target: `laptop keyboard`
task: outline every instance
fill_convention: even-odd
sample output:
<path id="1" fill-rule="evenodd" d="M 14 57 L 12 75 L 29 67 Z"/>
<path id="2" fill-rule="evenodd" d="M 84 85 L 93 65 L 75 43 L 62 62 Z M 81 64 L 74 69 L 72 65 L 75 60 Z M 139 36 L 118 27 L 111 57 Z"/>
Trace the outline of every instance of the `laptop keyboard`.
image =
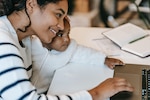
<path id="1" fill-rule="evenodd" d="M 143 69 L 142 72 L 142 100 L 150 100 L 150 70 Z"/>

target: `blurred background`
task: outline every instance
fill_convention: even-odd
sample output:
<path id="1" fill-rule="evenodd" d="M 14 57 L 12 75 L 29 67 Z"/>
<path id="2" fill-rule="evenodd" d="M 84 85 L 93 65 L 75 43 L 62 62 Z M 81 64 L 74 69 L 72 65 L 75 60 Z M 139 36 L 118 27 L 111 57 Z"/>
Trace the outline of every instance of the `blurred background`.
<path id="1" fill-rule="evenodd" d="M 129 22 L 137 25 L 145 29 L 150 29 L 150 0 L 68 0 L 69 2 L 69 9 L 68 14 L 70 19 L 71 27 L 106 27 L 111 28 L 116 27 L 122 24 Z"/>

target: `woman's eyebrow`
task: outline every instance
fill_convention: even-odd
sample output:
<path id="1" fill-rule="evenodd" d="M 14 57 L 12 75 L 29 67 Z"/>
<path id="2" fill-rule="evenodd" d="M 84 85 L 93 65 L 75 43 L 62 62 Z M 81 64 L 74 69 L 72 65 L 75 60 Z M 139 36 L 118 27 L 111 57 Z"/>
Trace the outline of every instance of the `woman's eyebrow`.
<path id="1" fill-rule="evenodd" d="M 65 13 L 66 12 L 62 9 L 57 9 L 60 10 L 64 15 Z"/>

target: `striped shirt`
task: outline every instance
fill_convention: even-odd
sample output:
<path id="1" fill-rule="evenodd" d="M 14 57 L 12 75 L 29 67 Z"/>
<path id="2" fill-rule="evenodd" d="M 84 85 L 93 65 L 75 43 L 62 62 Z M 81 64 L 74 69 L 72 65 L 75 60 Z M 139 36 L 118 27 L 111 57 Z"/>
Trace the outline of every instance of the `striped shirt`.
<path id="1" fill-rule="evenodd" d="M 90 94 L 86 91 L 81 91 L 76 93 L 65 95 L 59 95 L 55 96 L 51 95 L 38 94 L 36 89 L 32 84 L 31 85 L 30 78 L 32 74 L 32 66 L 31 47 L 32 46 L 31 44 L 30 37 L 23 39 L 22 42 L 24 45 L 24 47 L 20 45 L 19 41 L 18 43 L 18 38 L 16 33 L 14 29 L 9 21 L 6 16 L 2 16 L 1 18 L 0 16 L 0 100 L 92 100 L 92 98 Z"/>

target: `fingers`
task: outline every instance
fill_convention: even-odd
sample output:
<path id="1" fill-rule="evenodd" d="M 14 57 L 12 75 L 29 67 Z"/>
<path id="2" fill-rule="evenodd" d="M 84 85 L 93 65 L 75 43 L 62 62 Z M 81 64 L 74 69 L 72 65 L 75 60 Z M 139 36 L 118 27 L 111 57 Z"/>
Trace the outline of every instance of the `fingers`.
<path id="1" fill-rule="evenodd" d="M 111 58 L 114 65 L 124 65 L 123 61 L 119 60 L 120 59 Z"/>
<path id="2" fill-rule="evenodd" d="M 115 84 L 114 82 L 115 87 L 114 87 L 116 91 L 115 92 L 117 93 L 121 91 L 127 91 L 132 92 L 134 89 L 132 85 L 125 79 L 121 78 L 115 78 Z"/>
<path id="3" fill-rule="evenodd" d="M 113 78 L 109 78 L 104 81 L 99 85 L 93 89 L 89 91 L 89 92 L 93 98 L 93 99 L 97 100 L 95 99 L 99 100 L 103 100 L 112 96 L 119 92 L 123 91 L 127 91 L 132 92 L 134 89 L 128 81 L 122 78 L 118 78 L 117 77 Z"/>
<path id="4" fill-rule="evenodd" d="M 116 65 L 112 63 L 108 65 L 110 67 L 108 68 L 114 69 L 114 68 Z"/>
<path id="5" fill-rule="evenodd" d="M 115 63 L 115 65 L 126 65 L 120 60 L 116 60 Z"/>
<path id="6" fill-rule="evenodd" d="M 122 63 L 124 62 L 118 59 L 112 58 L 106 58 L 105 60 L 105 64 L 110 68 L 112 69 L 116 66 L 121 65 L 121 66 L 126 64 Z"/>

